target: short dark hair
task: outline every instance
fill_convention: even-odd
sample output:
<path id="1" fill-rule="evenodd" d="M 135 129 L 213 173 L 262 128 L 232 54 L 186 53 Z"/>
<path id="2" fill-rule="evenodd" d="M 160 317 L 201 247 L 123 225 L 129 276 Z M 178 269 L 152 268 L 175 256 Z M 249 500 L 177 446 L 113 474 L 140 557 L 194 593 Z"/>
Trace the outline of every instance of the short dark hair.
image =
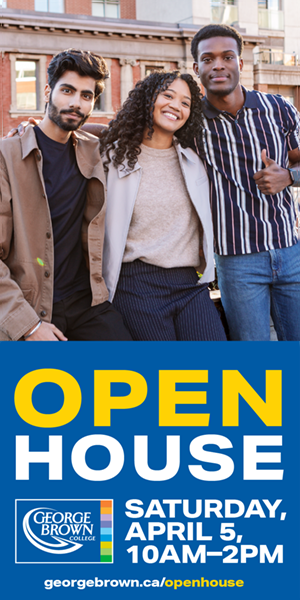
<path id="1" fill-rule="evenodd" d="M 96 80 L 95 91 L 95 100 L 104 90 L 105 86 L 104 82 L 109 76 L 108 66 L 103 58 L 91 52 L 82 50 L 77 50 L 70 48 L 56 55 L 51 61 L 48 67 L 48 83 L 52 91 L 53 90 L 57 82 L 66 71 L 75 71 L 81 76 L 88 76 Z"/>
<path id="2" fill-rule="evenodd" d="M 241 56 L 243 51 L 244 42 L 242 37 L 236 29 L 228 25 L 222 24 L 210 24 L 200 29 L 194 37 L 191 44 L 191 52 L 195 62 L 199 61 L 198 60 L 198 46 L 200 41 L 214 37 L 230 37 L 236 40 L 237 43 L 239 56 Z"/>

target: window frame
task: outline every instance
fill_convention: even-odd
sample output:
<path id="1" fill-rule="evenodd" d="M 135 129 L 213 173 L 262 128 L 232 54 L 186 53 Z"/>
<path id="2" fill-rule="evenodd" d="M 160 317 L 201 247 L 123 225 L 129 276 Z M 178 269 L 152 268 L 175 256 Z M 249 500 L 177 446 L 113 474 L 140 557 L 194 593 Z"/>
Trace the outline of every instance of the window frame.
<path id="1" fill-rule="evenodd" d="M 142 81 L 145 78 L 146 74 L 146 68 L 149 67 L 153 68 L 154 71 L 156 68 L 161 69 L 165 69 L 166 71 L 170 71 L 170 62 L 157 61 L 145 60 L 141 60 L 139 61 L 140 65 L 140 69 L 141 77 Z"/>
<path id="2" fill-rule="evenodd" d="M 100 18 L 114 18 L 118 19 L 120 18 L 120 14 L 121 4 L 120 0 L 114 0 L 111 2 L 107 2 L 107 0 L 91 0 L 91 6 L 92 16 Z M 112 4 L 117 5 L 118 9 L 118 16 L 116 17 L 107 17 L 106 12 L 106 4 Z M 93 14 L 93 4 L 101 4 L 99 3 L 103 4 L 104 8 L 104 15 L 101 17 L 98 16 Z"/>
<path id="3" fill-rule="evenodd" d="M 17 118 L 21 116 L 44 116 L 44 105 L 43 100 L 44 94 L 44 90 L 46 83 L 46 63 L 47 59 L 46 55 L 11 53 L 9 55 L 11 70 L 11 105 L 9 113 L 12 118 Z M 21 60 L 36 62 L 37 66 L 36 71 L 36 85 L 37 105 L 37 109 L 35 110 L 17 109 L 17 97 L 16 74 L 16 61 L 23 61 Z"/>
<path id="4" fill-rule="evenodd" d="M 95 118 L 97 117 L 101 117 L 114 118 L 115 114 L 112 105 L 112 95 L 111 80 L 111 76 L 105 80 L 105 95 L 104 110 L 96 110 L 94 108 L 90 116 Z M 111 59 L 103 57 L 107 65 L 109 72 L 111 72 Z"/>
<path id="5" fill-rule="evenodd" d="M 63 8 L 62 6 L 63 10 L 61 11 L 50 11 L 49 8 L 49 4 L 50 0 L 46 0 L 47 4 L 47 9 L 46 11 L 38 10 L 40 9 L 36 8 L 36 4 L 34 10 L 37 12 L 41 12 L 53 14 L 64 14 L 65 12 L 65 0 L 62 0 Z"/>

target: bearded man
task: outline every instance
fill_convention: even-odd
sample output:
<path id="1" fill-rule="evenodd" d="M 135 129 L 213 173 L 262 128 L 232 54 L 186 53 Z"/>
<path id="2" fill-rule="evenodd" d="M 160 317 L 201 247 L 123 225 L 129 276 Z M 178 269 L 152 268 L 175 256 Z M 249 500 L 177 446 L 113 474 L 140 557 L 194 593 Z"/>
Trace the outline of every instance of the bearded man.
<path id="1" fill-rule="evenodd" d="M 23 135 L 0 141 L 0 339 L 34 341 L 97 340 L 131 340 L 119 314 L 108 301 L 108 293 L 102 275 L 102 256 L 105 215 L 105 177 L 100 157 L 99 140 L 87 133 L 78 130 L 91 114 L 95 101 L 104 88 L 104 81 L 108 76 L 107 66 L 102 58 L 89 52 L 70 49 L 54 57 L 48 68 L 48 83 L 45 89 L 46 114 L 42 121 L 35 127 L 28 127 Z"/>

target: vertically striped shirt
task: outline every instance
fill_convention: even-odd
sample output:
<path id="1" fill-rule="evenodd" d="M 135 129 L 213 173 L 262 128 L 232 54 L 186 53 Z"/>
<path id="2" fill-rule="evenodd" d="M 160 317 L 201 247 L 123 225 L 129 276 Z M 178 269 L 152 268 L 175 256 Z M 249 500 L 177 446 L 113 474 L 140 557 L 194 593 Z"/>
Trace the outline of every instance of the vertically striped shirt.
<path id="1" fill-rule="evenodd" d="M 245 94 L 245 103 L 235 116 L 227 112 L 216 109 L 204 98 L 202 102 L 204 126 L 202 139 L 198 140 L 197 147 L 198 152 L 205 163 L 211 184 L 211 196 L 216 252 L 221 255 L 246 254 L 291 246 L 297 242 L 295 211 L 291 190 L 287 187 L 282 192 L 272 195 L 264 195 L 257 187 L 253 175 L 264 167 L 261 158 L 261 150 L 266 149 L 268 156 L 285 169 L 288 165 L 288 151 L 300 147 L 300 126 L 299 115 L 294 107 L 282 97 L 243 89 Z"/>

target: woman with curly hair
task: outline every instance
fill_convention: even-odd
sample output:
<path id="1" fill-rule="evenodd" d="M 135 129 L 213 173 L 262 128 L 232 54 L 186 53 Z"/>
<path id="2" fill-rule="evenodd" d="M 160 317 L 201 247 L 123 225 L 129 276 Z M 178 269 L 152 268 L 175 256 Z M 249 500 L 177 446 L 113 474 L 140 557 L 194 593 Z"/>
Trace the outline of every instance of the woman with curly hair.
<path id="1" fill-rule="evenodd" d="M 201 124 L 200 90 L 192 75 L 175 73 L 155 72 L 136 84 L 117 116 L 101 136 L 101 145 L 107 178 L 108 200 L 103 265 L 103 272 L 114 306 L 120 311 L 133 339 L 142 341 L 207 340 L 226 340 L 225 334 L 218 313 L 210 299 L 207 284 L 214 278 L 212 222 L 210 213 L 208 180 L 202 163 L 196 154 L 189 148 Z"/>

